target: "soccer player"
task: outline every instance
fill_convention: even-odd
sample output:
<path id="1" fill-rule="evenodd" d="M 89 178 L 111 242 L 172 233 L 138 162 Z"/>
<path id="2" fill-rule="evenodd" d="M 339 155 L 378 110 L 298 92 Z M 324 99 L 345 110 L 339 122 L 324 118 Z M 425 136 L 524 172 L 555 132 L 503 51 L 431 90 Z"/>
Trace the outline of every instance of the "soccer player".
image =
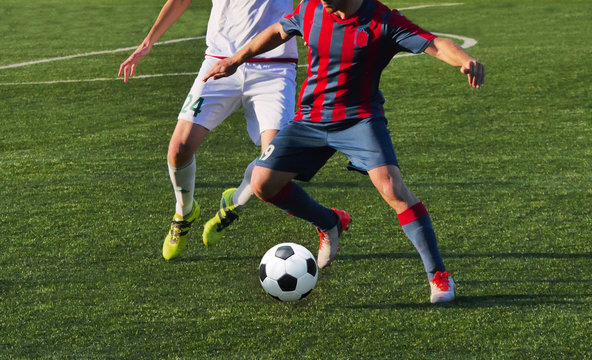
<path id="1" fill-rule="evenodd" d="M 404 232 L 415 246 L 424 264 L 430 286 L 432 303 L 453 301 L 455 297 L 455 285 L 451 276 L 446 272 L 429 215 L 425 207 L 403 181 L 390 137 L 383 108 L 384 98 L 379 89 L 379 82 L 382 71 L 397 52 L 406 51 L 416 53 L 424 52 L 460 69 L 468 78 L 470 86 L 478 89 L 484 84 L 485 67 L 453 42 L 436 36 L 414 24 L 396 10 L 391 10 L 377 0 L 303 0 L 294 12 L 268 28 L 234 55 L 217 63 L 206 74 L 204 81 L 210 78 L 218 79 L 233 73 L 238 66 L 262 51 L 267 51 L 289 40 L 295 35 L 302 36 L 309 47 L 308 58 L 308 76 L 302 86 L 299 98 L 299 108 L 294 118 L 280 131 L 257 161 L 251 180 L 253 191 L 261 199 L 313 224 L 317 229 L 321 238 L 317 264 L 322 268 L 330 265 L 337 255 L 339 237 L 348 227 L 351 218 L 347 212 L 322 206 L 309 196 L 293 179 L 310 180 L 314 175 L 336 151 L 344 152 L 355 169 L 367 171 L 371 180 L 386 202 L 395 210 Z"/>
<path id="2" fill-rule="evenodd" d="M 177 124 L 170 140 L 168 151 L 168 168 L 176 199 L 176 211 L 169 231 L 163 244 L 162 256 L 168 260 L 178 256 L 184 248 L 188 231 L 200 213 L 200 207 L 194 198 L 196 163 L 194 154 L 209 132 L 236 110 L 242 106 L 244 110 L 248 133 L 253 142 L 264 150 L 278 131 L 294 114 L 295 102 L 297 51 L 295 41 L 290 41 L 255 57 L 243 64 L 234 75 L 218 82 L 205 83 L 200 80 L 218 60 L 230 56 L 267 27 L 293 11 L 293 0 L 213 0 L 206 36 L 207 49 L 198 75 L 180 111 Z M 238 217 L 237 213 L 252 195 L 250 180 L 255 160 L 246 167 L 243 180 L 239 186 L 223 192 L 220 209 L 204 226 L 203 241 L 207 246 L 217 243 L 225 229 Z M 125 82 L 134 75 L 137 64 L 149 53 L 157 40 L 187 10 L 192 0 L 167 0 L 152 28 L 140 46 L 121 64 L 118 75 L 123 76 Z"/>

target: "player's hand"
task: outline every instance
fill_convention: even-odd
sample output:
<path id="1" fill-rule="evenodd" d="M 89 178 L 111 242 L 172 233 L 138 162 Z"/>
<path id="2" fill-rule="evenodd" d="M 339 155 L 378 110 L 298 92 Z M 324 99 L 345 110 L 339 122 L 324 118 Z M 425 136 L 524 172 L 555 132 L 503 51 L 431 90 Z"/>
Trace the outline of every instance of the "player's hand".
<path id="1" fill-rule="evenodd" d="M 206 82 L 209 78 L 213 78 L 215 80 L 224 77 L 230 76 L 235 73 L 237 69 L 240 64 L 236 62 L 231 58 L 226 58 L 219 61 L 211 67 L 202 79 L 203 82 Z"/>
<path id="2" fill-rule="evenodd" d="M 119 69 L 118 76 L 119 78 L 123 73 L 124 78 L 124 82 L 127 83 L 129 78 L 133 76 L 135 72 L 137 64 L 151 51 L 152 45 L 148 43 L 144 42 L 121 64 Z"/>
<path id="3" fill-rule="evenodd" d="M 485 72 L 485 68 L 483 64 L 482 64 L 477 60 L 474 59 L 466 61 L 461 67 L 460 70 L 462 73 L 467 75 L 469 84 L 474 88 L 481 88 L 484 84 Z"/>

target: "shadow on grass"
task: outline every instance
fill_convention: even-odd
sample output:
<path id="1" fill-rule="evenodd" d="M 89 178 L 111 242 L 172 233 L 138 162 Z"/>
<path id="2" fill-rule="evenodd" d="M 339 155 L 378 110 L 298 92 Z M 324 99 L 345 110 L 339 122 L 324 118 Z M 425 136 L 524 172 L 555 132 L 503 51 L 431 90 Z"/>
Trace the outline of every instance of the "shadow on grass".
<path id="1" fill-rule="evenodd" d="M 186 256 L 174 259 L 172 262 L 184 263 L 203 262 L 242 262 L 250 260 L 255 260 L 259 261 L 262 257 L 253 255 L 247 256 L 226 256 L 222 255 L 218 256 L 198 255 L 192 256 Z"/>
<path id="2" fill-rule="evenodd" d="M 312 187 L 341 189 L 344 188 L 367 188 L 372 189 L 375 187 L 370 183 L 362 183 L 359 181 L 351 181 L 329 182 L 322 181 L 316 182 L 314 180 L 311 182 L 298 182 L 298 184 L 305 188 Z M 205 181 L 203 182 L 199 182 L 196 186 L 197 189 L 203 188 L 204 189 L 224 189 L 237 186 L 237 182 L 209 182 Z"/>
<path id="3" fill-rule="evenodd" d="M 527 253 L 442 253 L 443 259 L 455 258 L 459 259 L 466 258 L 511 258 L 526 259 L 530 258 L 535 259 L 592 259 L 592 253 L 577 253 L 573 254 L 559 253 L 538 253 L 531 252 Z M 341 261 L 381 260 L 388 259 L 414 259 L 419 258 L 419 254 L 415 252 L 396 253 L 359 254 L 340 254 L 338 258 Z M 227 256 L 223 254 L 212 255 L 204 253 L 196 255 L 187 255 L 180 258 L 174 259 L 174 262 L 192 262 L 205 261 L 209 262 L 218 261 L 225 261 L 229 262 L 261 259 L 257 255 L 239 256 Z"/>
<path id="4" fill-rule="evenodd" d="M 566 253 L 540 253 L 532 252 L 522 253 L 516 252 L 518 253 L 442 253 L 443 259 L 456 258 L 460 259 L 465 258 L 520 258 L 559 259 L 592 259 L 592 253 L 576 253 L 572 254 Z M 418 254 L 414 252 L 410 252 L 406 253 L 389 253 L 367 254 L 340 254 L 339 259 L 344 260 L 353 260 L 378 259 L 398 259 L 419 258 Z"/>
<path id="5" fill-rule="evenodd" d="M 454 302 L 441 304 L 432 304 L 427 302 L 417 303 L 368 304 L 348 305 L 344 307 L 351 309 L 383 310 L 398 309 L 424 309 L 437 307 L 452 308 L 478 308 L 501 307 L 526 306 L 554 304 L 557 305 L 588 305 L 592 304 L 592 300 L 584 300 L 592 298 L 592 294 L 574 295 L 557 295 L 539 294 L 535 295 L 527 294 L 507 294 L 503 295 L 499 295 L 486 295 L 464 296 L 458 296 Z"/>
<path id="6" fill-rule="evenodd" d="M 362 182 L 354 179 L 351 181 L 328 181 L 324 180 L 316 181 L 314 179 L 310 182 L 297 182 L 304 187 L 311 187 L 340 189 L 345 188 L 365 188 L 374 189 L 374 187 L 370 181 Z M 414 182 L 407 183 L 411 188 L 420 187 L 469 187 L 492 186 L 503 186 L 514 185 L 516 182 Z M 197 184 L 197 188 L 214 188 L 223 189 L 236 186 L 237 182 L 210 182 L 204 181 Z"/>
<path id="7" fill-rule="evenodd" d="M 592 294 L 584 294 L 580 295 L 568 294 L 561 295 L 543 294 L 499 294 L 497 295 L 486 295 L 464 296 L 457 297 L 454 305 L 467 308 L 476 307 L 512 306 L 525 306 L 547 304 L 578 305 L 590 305 L 592 302 Z"/>

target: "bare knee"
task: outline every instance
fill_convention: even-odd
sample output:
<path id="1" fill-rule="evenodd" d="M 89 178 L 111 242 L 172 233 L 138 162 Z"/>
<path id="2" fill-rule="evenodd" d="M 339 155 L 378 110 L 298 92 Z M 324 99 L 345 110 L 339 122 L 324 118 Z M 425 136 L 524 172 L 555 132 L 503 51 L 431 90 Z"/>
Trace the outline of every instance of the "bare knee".
<path id="1" fill-rule="evenodd" d="M 385 168 L 368 171 L 373 183 L 385 201 L 394 209 L 395 209 L 398 214 L 419 201 L 407 186 L 401 177 L 399 169 L 395 167 L 383 167 Z"/>
<path id="2" fill-rule="evenodd" d="M 292 179 L 293 175 L 289 173 L 277 172 L 273 170 L 259 166 L 255 166 L 252 173 L 251 180 L 251 188 L 254 194 L 263 201 L 268 201 L 278 194 Z"/>
<path id="3" fill-rule="evenodd" d="M 179 167 L 184 165 L 191 161 L 196 150 L 209 132 L 209 130 L 202 126 L 191 122 L 179 119 L 176 126 L 170 141 L 167 155 L 170 166 Z"/>
<path id="4" fill-rule="evenodd" d="M 251 188 L 254 194 L 259 198 L 265 201 L 273 197 L 279 191 L 273 191 L 275 190 L 268 180 L 268 178 L 263 170 L 261 171 L 262 168 L 256 166 L 253 170 L 251 178 Z"/>
<path id="5" fill-rule="evenodd" d="M 384 199 L 388 202 L 398 201 L 401 200 L 401 196 L 399 194 L 400 190 L 396 189 L 396 184 L 390 179 L 375 183 L 376 188 Z"/>
<path id="6" fill-rule="evenodd" d="M 379 190 L 382 196 L 387 203 L 398 213 L 402 212 L 419 201 L 416 197 L 407 186 L 403 183 L 387 183 L 382 185 L 382 186 Z"/>
<path id="7" fill-rule="evenodd" d="M 193 157 L 194 153 L 193 147 L 189 144 L 185 142 L 180 142 L 171 140 L 169 144 L 168 152 L 167 156 L 169 164 L 174 167 L 180 167 L 190 162 Z"/>
<path id="8" fill-rule="evenodd" d="M 383 198 L 389 203 L 403 201 L 408 197 L 404 195 L 410 191 L 402 181 L 397 183 L 393 178 L 389 177 L 375 182 L 375 186 Z"/>

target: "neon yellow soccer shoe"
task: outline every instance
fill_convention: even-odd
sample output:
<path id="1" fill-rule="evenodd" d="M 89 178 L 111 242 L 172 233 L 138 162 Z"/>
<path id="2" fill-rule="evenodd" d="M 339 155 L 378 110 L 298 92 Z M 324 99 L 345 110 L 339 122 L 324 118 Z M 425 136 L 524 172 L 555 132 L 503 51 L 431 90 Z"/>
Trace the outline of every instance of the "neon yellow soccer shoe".
<path id="1" fill-rule="evenodd" d="M 223 192 L 220 204 L 220 209 L 215 216 L 206 222 L 204 226 L 203 237 L 203 241 L 206 246 L 215 245 L 219 242 L 224 232 L 229 225 L 231 225 L 234 220 L 238 219 L 238 216 L 236 207 L 233 203 L 233 196 L 237 189 L 235 188 L 230 188 Z"/>
<path id="2" fill-rule="evenodd" d="M 182 216 L 178 214 L 174 215 L 169 232 L 164 240 L 162 253 L 164 258 L 167 260 L 173 259 L 181 254 L 185 247 L 185 240 L 188 232 L 192 224 L 200 215 L 200 208 L 196 201 L 194 201 L 192 210 L 188 215 Z"/>

